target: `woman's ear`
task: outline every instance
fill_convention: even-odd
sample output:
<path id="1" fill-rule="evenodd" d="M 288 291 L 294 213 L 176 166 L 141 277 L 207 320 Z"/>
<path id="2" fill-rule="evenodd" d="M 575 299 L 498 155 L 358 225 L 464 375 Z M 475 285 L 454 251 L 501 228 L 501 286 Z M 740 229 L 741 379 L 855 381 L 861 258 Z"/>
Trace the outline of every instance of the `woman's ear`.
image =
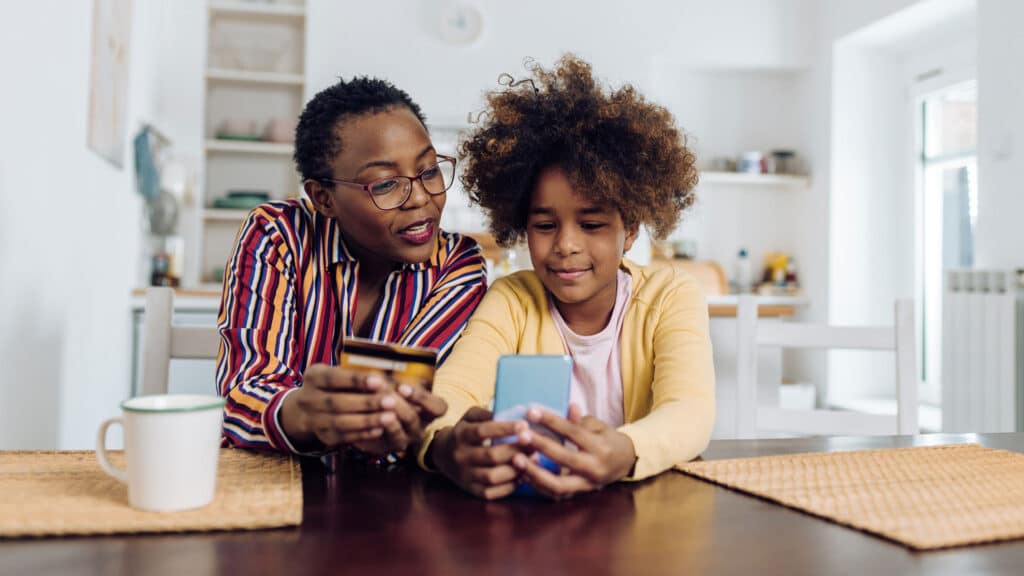
<path id="1" fill-rule="evenodd" d="M 626 230 L 626 235 L 624 245 L 623 252 L 628 252 L 632 246 L 636 239 L 638 235 L 638 225 Z"/>
<path id="2" fill-rule="evenodd" d="M 325 216 L 330 216 L 333 212 L 333 198 L 329 190 L 323 187 L 318 180 L 308 179 L 302 183 L 304 190 L 312 202 L 316 210 Z"/>

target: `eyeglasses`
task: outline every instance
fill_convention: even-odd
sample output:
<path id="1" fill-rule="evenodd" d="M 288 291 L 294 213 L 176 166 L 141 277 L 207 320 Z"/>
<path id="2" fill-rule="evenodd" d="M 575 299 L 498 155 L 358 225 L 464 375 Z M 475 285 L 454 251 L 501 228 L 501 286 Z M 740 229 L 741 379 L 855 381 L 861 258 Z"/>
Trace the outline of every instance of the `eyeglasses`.
<path id="1" fill-rule="evenodd" d="M 422 170 L 412 178 L 404 176 L 395 176 L 378 179 L 366 184 L 335 179 L 322 178 L 316 179 L 322 183 L 330 183 L 344 185 L 365 190 L 377 208 L 381 210 L 391 210 L 399 208 L 410 198 L 413 184 L 417 181 L 421 183 L 425 191 L 432 196 L 443 194 L 452 186 L 454 179 L 456 159 L 448 156 L 438 155 L 439 161 L 435 164 Z"/>

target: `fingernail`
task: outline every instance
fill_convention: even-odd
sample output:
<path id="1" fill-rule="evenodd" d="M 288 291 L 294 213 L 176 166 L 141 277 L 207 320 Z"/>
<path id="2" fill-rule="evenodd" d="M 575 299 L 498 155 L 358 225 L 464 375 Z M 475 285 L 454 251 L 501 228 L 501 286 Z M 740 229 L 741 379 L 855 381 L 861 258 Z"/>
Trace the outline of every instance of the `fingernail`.
<path id="1" fill-rule="evenodd" d="M 527 444 L 531 442 L 532 438 L 532 433 L 530 430 L 526 430 L 519 433 L 518 437 L 521 442 Z"/>
<path id="2" fill-rule="evenodd" d="M 528 461 L 526 457 L 521 454 L 516 454 L 513 459 L 513 463 L 516 468 L 523 469 L 527 468 Z"/>
<path id="3" fill-rule="evenodd" d="M 387 409 L 394 408 L 396 405 L 396 399 L 392 396 L 388 395 L 381 399 L 380 403 L 381 407 Z"/>
<path id="4" fill-rule="evenodd" d="M 388 412 L 380 415 L 380 422 L 383 424 L 389 424 L 393 422 L 395 418 L 395 414 Z"/>
<path id="5" fill-rule="evenodd" d="M 379 428 L 374 428 L 376 429 L 371 430 L 371 435 L 374 436 L 380 436 L 383 432 L 383 430 Z"/>
<path id="6" fill-rule="evenodd" d="M 399 386 L 398 390 L 401 395 L 405 397 L 410 397 L 413 391 L 411 387 L 406 384 L 402 384 L 404 385 Z"/>
<path id="7" fill-rule="evenodd" d="M 540 420 L 541 416 L 541 411 L 536 408 L 530 408 L 527 413 L 527 417 L 532 421 L 536 421 Z"/>
<path id="8" fill-rule="evenodd" d="M 516 433 L 520 433 L 525 431 L 529 429 L 529 426 L 527 422 L 520 420 L 515 422 L 515 428 Z"/>
<path id="9" fill-rule="evenodd" d="M 383 378 L 378 374 L 372 374 L 367 376 L 366 381 L 367 386 L 371 388 L 378 388 L 382 387 L 385 383 Z"/>

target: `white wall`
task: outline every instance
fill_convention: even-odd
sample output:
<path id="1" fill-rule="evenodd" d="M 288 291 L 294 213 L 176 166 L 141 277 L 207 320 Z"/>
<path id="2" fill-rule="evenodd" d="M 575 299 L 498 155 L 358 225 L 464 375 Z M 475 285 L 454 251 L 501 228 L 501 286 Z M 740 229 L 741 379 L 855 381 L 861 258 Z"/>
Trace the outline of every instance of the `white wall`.
<path id="1" fill-rule="evenodd" d="M 810 3 L 804 0 L 733 0 L 711 3 L 695 0 L 679 2 L 639 1 L 624 10 L 621 2 L 610 0 L 588 2 L 583 12 L 580 2 L 545 2 L 534 0 L 512 3 L 473 2 L 484 14 L 485 30 L 479 41 L 466 47 L 443 44 L 436 29 L 447 0 L 420 2 L 415 10 L 397 0 L 354 5 L 322 0 L 311 0 L 308 20 L 307 97 L 341 77 L 365 74 L 386 77 L 407 91 L 421 104 L 430 122 L 465 126 L 467 114 L 481 109 L 483 92 L 498 87 L 496 80 L 501 72 L 524 76 L 523 59 L 530 56 L 547 67 L 564 52 L 573 51 L 591 62 L 598 76 L 614 85 L 629 81 L 651 99 L 668 107 L 691 137 L 701 164 L 706 166 L 714 155 L 732 155 L 750 149 L 793 148 L 805 154 L 808 148 L 799 111 L 803 80 L 800 72 L 810 59 Z M 800 252 L 799 243 L 789 240 L 798 224 L 791 196 L 737 188 L 702 186 L 698 191 L 699 209 L 685 219 L 677 235 L 698 239 L 698 257 L 716 259 L 729 268 L 741 244 L 754 252 L 755 262 L 766 249 Z M 387 22 L 389 33 L 403 41 L 380 45 L 379 29 L 358 23 Z M 639 241 L 629 256 L 642 261 L 647 245 Z"/>
<path id="2" fill-rule="evenodd" d="M 127 396 L 129 384 L 129 292 L 136 286 L 141 237 L 141 204 L 134 189 L 130 139 L 142 118 L 172 127 L 175 122 L 160 122 L 158 111 L 177 96 L 172 85 L 167 85 L 162 59 L 175 53 L 175 48 L 154 38 L 173 39 L 174 22 L 164 19 L 163 3 L 134 1 L 128 117 L 124 168 L 118 169 L 86 148 L 86 135 L 91 47 L 92 3 L 43 0 L 5 6 L 0 23 L 0 54 L 7 83 L 0 112 L 0 194 L 4 208 L 0 213 L 0 389 L 0 449 L 88 448 L 99 420 L 118 413 L 118 403 Z"/>
<path id="3" fill-rule="evenodd" d="M 978 4 L 978 120 L 979 207 L 975 263 L 979 267 L 1024 267 L 1024 193 L 1021 188 L 1024 171 L 1024 106 L 1024 68 L 1020 65 L 1024 54 L 1024 3 L 1013 0 L 980 0 Z"/>
<path id="4" fill-rule="evenodd" d="M 436 28 L 450 0 L 428 0 L 414 4 L 397 0 L 361 3 L 309 0 L 307 68 L 309 95 L 344 75 L 370 74 L 385 77 L 413 94 L 431 119 L 464 123 L 467 113 L 482 107 L 482 91 L 495 88 L 498 75 L 503 72 L 523 75 L 522 59 L 531 57 L 547 65 L 564 52 L 573 51 L 590 61 L 602 77 L 616 83 L 628 80 L 647 93 L 658 93 L 656 82 L 665 63 L 681 68 L 720 66 L 743 67 L 797 67 L 807 62 L 806 0 L 728 0 L 710 3 L 693 0 L 674 2 L 643 0 L 631 3 L 628 10 L 615 0 L 553 2 L 538 0 L 511 2 L 472 2 L 484 14 L 484 32 L 477 42 L 468 46 L 447 45 L 440 38 Z M 390 42 L 381 42 L 379 25 L 386 25 Z"/>

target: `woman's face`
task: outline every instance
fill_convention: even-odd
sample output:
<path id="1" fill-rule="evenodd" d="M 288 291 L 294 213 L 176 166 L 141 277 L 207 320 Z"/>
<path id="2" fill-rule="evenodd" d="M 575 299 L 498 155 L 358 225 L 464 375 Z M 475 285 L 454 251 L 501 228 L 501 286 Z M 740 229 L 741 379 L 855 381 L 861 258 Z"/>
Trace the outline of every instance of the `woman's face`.
<path id="1" fill-rule="evenodd" d="M 359 260 L 370 259 L 398 263 L 416 263 L 428 261 L 435 249 L 440 219 L 445 203 L 445 194 L 429 195 L 420 181 L 414 182 L 409 198 L 398 208 L 383 211 L 375 205 L 367 191 L 351 186 L 309 181 L 306 190 L 318 211 L 338 221 L 350 249 Z M 414 177 L 423 170 L 436 164 L 438 159 L 426 129 L 417 117 L 405 106 L 397 106 L 384 111 L 343 119 L 335 128 L 342 143 L 342 149 L 331 162 L 331 178 L 367 185 L 378 179 L 396 176 Z"/>
<path id="2" fill-rule="evenodd" d="M 565 307 L 602 308 L 607 304 L 609 312 L 614 303 L 617 284 L 617 272 L 624 253 L 632 244 L 636 236 L 636 230 L 627 230 L 618 211 L 608 206 L 597 206 L 576 191 L 563 171 L 557 166 L 544 169 L 539 175 L 532 194 L 527 220 L 527 242 L 534 270 L 547 289 L 551 292 L 564 314 Z"/>

